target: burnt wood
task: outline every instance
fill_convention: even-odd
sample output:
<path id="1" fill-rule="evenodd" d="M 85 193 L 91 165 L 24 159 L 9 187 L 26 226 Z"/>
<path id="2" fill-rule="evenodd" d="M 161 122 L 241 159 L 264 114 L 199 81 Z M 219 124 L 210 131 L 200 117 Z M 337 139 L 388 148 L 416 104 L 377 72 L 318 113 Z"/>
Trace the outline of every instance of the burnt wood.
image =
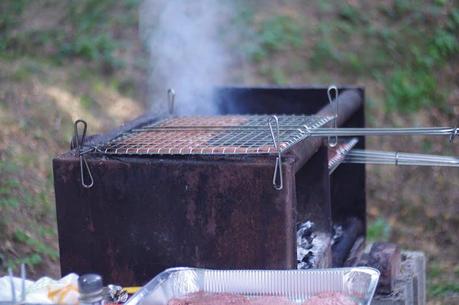
<path id="1" fill-rule="evenodd" d="M 338 225 L 342 225 L 342 235 L 335 242 L 332 247 L 332 267 L 341 267 L 344 263 L 349 254 L 357 239 L 363 235 L 364 230 L 363 223 L 357 218 L 353 217 Z"/>
<path id="2" fill-rule="evenodd" d="M 368 266 L 379 270 L 381 274 L 379 280 L 377 288 L 377 293 L 384 294 L 388 294 L 392 292 L 395 286 L 397 278 L 400 274 L 401 262 L 401 251 L 398 245 L 386 242 L 375 242 L 371 247 L 369 253 L 364 253 L 355 263 L 356 266 Z"/>

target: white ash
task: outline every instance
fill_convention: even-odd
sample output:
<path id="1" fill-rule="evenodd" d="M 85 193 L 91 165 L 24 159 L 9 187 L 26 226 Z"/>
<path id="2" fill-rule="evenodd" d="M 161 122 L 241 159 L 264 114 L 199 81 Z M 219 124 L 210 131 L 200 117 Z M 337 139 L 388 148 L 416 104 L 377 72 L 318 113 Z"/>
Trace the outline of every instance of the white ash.
<path id="1" fill-rule="evenodd" d="M 306 221 L 298 226 L 296 238 L 297 238 L 297 269 L 309 269 L 318 266 L 319 262 L 319 256 L 323 254 L 325 248 L 328 243 L 329 239 L 326 234 L 315 232 L 315 224 L 310 221 Z"/>

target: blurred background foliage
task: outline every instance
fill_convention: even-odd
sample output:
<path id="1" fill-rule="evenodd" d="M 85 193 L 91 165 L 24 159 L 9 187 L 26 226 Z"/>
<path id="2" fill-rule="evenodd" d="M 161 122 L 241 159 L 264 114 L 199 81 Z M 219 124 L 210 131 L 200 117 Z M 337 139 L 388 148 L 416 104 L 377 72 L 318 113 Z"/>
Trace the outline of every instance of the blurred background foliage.
<path id="1" fill-rule="evenodd" d="M 88 121 L 91 133 L 109 129 L 141 113 L 148 108 L 148 56 L 138 34 L 138 12 L 141 0 L 36 0 L 2 0 L 0 4 L 0 216 L 0 271 L 23 262 L 28 264 L 34 277 L 59 274 L 51 160 L 53 156 L 67 149 L 72 130 L 72 120 L 82 116 Z M 249 85 L 264 83 L 278 84 L 345 83 L 366 86 L 367 125 L 372 126 L 435 126 L 456 124 L 459 105 L 459 1 L 437 0 L 425 1 L 403 0 L 377 1 L 349 0 L 345 1 L 293 0 L 287 1 L 231 0 L 235 13 L 231 17 L 231 31 L 222 31 L 222 41 L 234 56 L 229 82 Z M 368 239 L 373 240 L 390 240 L 399 243 L 405 248 L 425 251 L 429 257 L 428 274 L 430 304 L 445 304 L 459 295 L 459 254 L 457 232 L 459 225 L 459 175 L 455 169 L 401 168 L 368 166 Z M 369 148 L 459 155 L 458 145 L 448 145 L 444 139 L 421 138 L 367 139 Z"/>

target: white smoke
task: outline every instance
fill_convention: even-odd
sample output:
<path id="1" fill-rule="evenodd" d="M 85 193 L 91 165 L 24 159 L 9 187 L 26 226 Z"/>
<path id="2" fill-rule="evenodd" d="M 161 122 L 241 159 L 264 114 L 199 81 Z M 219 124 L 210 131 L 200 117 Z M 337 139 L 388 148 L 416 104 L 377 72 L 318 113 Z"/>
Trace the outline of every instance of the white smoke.
<path id="1" fill-rule="evenodd" d="M 166 91 L 169 87 L 176 91 L 175 108 L 175 113 L 180 115 L 195 114 L 213 114 L 218 111 L 212 101 L 211 90 L 215 85 L 222 85 L 225 81 L 228 62 L 228 57 L 222 42 L 222 22 L 228 14 L 228 1 L 210 0 L 145 0 L 140 7 L 140 24 L 141 34 L 146 42 L 151 58 L 151 70 L 150 87 L 152 91 L 150 95 L 153 112 L 167 112 L 167 104 Z"/>

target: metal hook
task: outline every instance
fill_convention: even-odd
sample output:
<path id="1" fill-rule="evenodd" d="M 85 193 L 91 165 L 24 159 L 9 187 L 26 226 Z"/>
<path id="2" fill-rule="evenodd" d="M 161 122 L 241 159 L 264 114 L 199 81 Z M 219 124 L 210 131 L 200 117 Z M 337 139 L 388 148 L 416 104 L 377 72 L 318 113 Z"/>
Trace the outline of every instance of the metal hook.
<path id="1" fill-rule="evenodd" d="M 174 112 L 175 104 L 175 90 L 171 88 L 170 87 L 167 91 L 168 97 L 168 101 L 169 113 L 171 116 Z"/>
<path id="2" fill-rule="evenodd" d="M 279 121 L 277 116 L 274 115 L 268 119 L 268 123 L 273 141 L 275 148 L 277 149 L 278 155 L 276 158 L 275 171 L 274 169 L 273 180 L 273 187 L 277 190 L 281 190 L 283 189 L 283 185 L 282 162 L 282 158 L 279 141 L 280 143 L 280 134 Z M 275 121 L 277 137 L 276 136 L 273 129 L 272 123 L 273 119 Z"/>
<path id="3" fill-rule="evenodd" d="M 73 140 L 76 142 L 74 146 L 78 149 L 77 150 L 76 152 L 78 157 L 81 153 L 81 148 L 84 142 L 86 135 L 87 129 L 87 125 L 86 121 L 79 119 L 75 121 L 74 126 L 74 135 Z M 80 123 L 83 127 L 83 130 L 80 138 L 79 131 L 79 130 L 78 126 Z"/>
<path id="4" fill-rule="evenodd" d="M 458 134 L 458 128 L 457 125 L 451 133 L 449 141 L 451 143 L 453 142 L 455 138 Z"/>
<path id="5" fill-rule="evenodd" d="M 333 128 L 337 128 L 338 111 L 339 111 L 338 107 L 339 101 L 339 94 L 336 85 L 330 85 L 327 90 L 327 94 L 329 101 L 331 105 L 333 101 L 332 95 L 332 91 L 336 92 L 335 93 L 335 117 L 333 121 Z M 337 136 L 331 137 L 329 135 L 328 140 L 328 146 L 331 147 L 335 147 L 338 143 L 338 138 Z"/>
<path id="6" fill-rule="evenodd" d="M 80 166 L 80 174 L 82 186 L 85 188 L 91 188 L 94 184 L 94 182 L 92 174 L 86 159 L 84 156 L 84 152 L 82 152 L 82 148 L 86 136 L 87 128 L 87 123 L 83 120 L 80 119 L 74 122 L 74 138 L 76 142 L 76 154 L 79 158 Z M 83 125 L 83 131 L 80 137 L 78 125 Z M 90 181 L 86 182 L 85 177 L 86 176 L 84 172 L 86 170 L 88 179 Z"/>
<path id="7" fill-rule="evenodd" d="M 85 159 L 83 155 L 80 155 L 79 160 L 80 158 L 80 174 L 82 185 L 83 187 L 88 189 L 93 187 L 94 183 L 94 180 L 88 164 L 86 158 Z M 85 178 L 84 172 L 84 168 L 86 169 L 89 179 L 89 183 L 86 183 Z"/>

